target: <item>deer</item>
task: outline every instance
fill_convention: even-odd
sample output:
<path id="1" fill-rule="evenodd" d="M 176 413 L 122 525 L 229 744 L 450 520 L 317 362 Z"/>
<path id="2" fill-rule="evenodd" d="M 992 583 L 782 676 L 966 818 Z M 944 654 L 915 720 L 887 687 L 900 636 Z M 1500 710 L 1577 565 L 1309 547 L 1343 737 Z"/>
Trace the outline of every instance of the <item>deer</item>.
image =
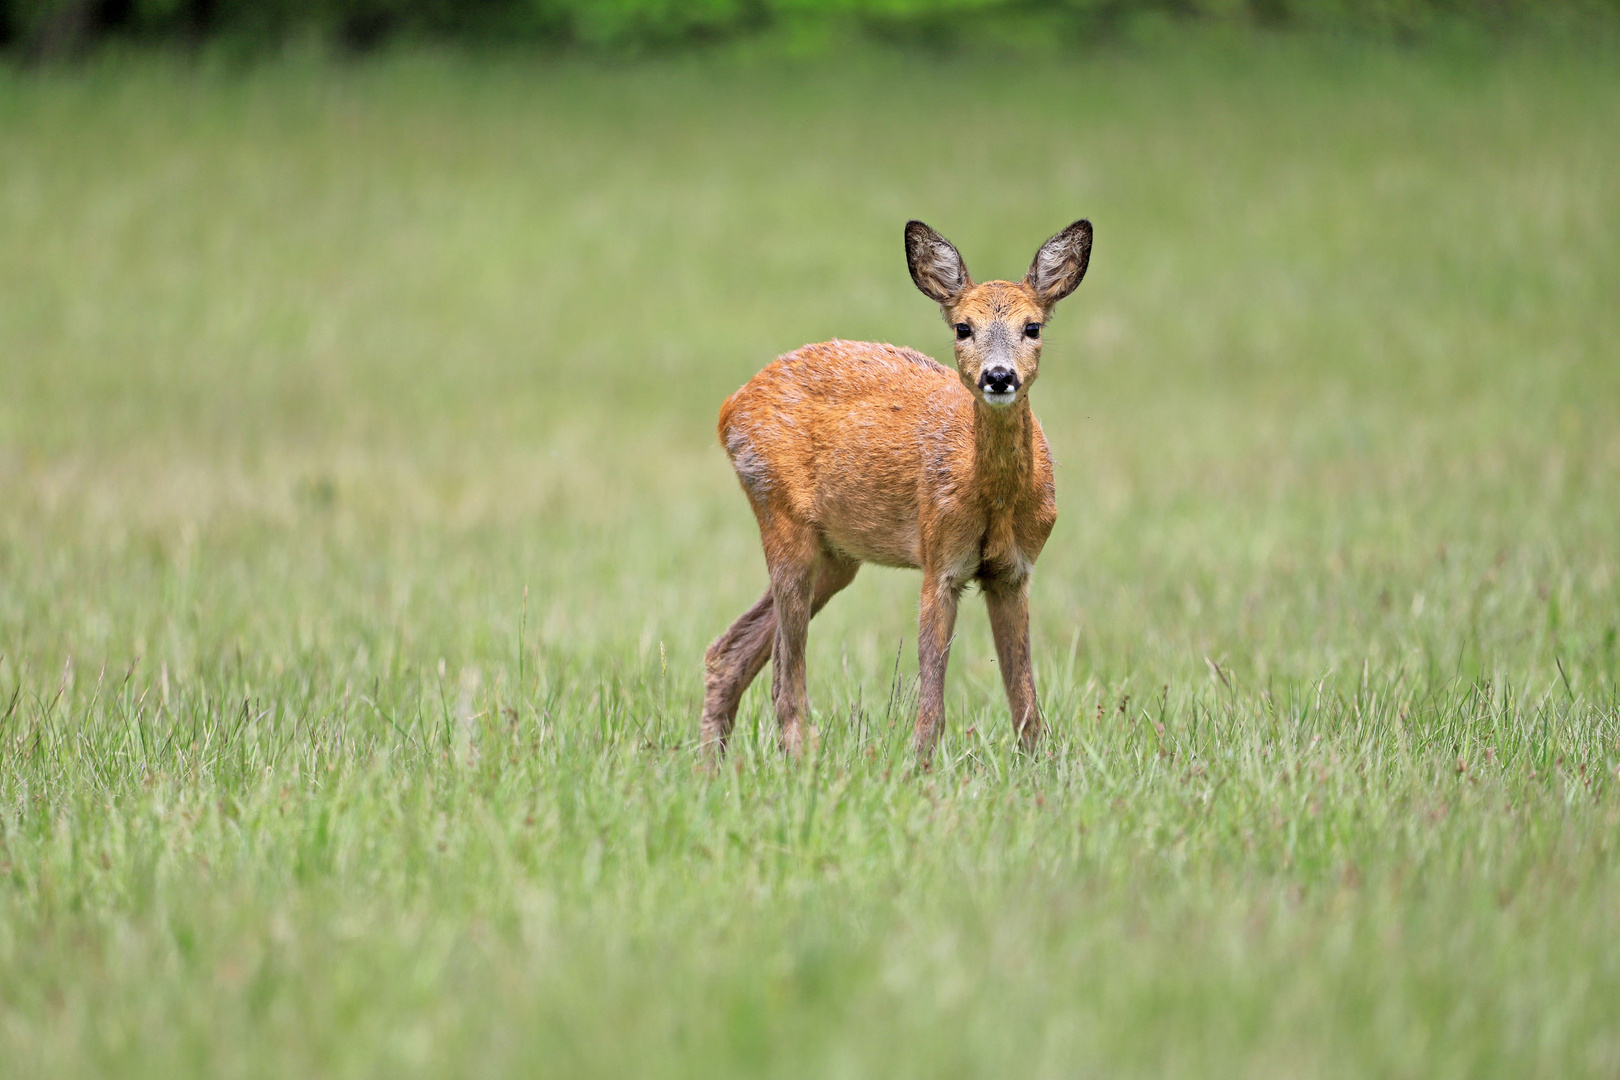
<path id="1" fill-rule="evenodd" d="M 806 345 L 773 361 L 722 403 L 717 432 L 757 521 L 770 584 L 765 594 L 707 648 L 700 741 L 713 760 L 724 755 L 742 695 L 769 659 L 779 747 L 792 759 L 804 755 L 809 712 L 805 656 L 809 621 L 851 581 L 863 563 L 922 570 L 918 626 L 918 707 L 912 744 L 915 757 L 927 768 L 942 726 L 945 678 L 960 596 L 974 582 L 984 595 L 1007 700 L 1021 750 L 1033 752 L 1043 731 L 1029 644 L 1028 590 L 1031 573 L 1056 521 L 1053 457 L 1027 397 L 1039 370 L 1043 331 L 1055 305 L 1078 287 L 1088 268 L 1093 233 L 1090 221 L 1078 220 L 1042 244 L 1022 280 L 974 282 L 957 248 L 929 226 L 912 219 L 903 232 L 909 271 L 919 291 L 937 303 L 955 338 L 955 371 L 912 349 L 879 343 L 835 340 Z"/>

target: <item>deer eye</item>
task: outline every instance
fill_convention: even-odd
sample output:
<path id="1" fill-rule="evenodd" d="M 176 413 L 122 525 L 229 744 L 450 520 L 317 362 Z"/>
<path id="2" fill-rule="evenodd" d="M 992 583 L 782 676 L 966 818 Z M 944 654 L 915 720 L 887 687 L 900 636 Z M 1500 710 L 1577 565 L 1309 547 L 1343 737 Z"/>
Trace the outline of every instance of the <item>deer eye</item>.
<path id="1" fill-rule="evenodd" d="M 971 337 L 973 333 L 972 327 L 967 323 L 964 322 L 955 324 L 954 328 L 957 340 L 965 340 Z"/>
<path id="2" fill-rule="evenodd" d="M 1041 330 L 1041 324 L 1032 322 L 1025 325 L 1024 332 L 1026 337 L 1033 339 L 1039 339 Z"/>

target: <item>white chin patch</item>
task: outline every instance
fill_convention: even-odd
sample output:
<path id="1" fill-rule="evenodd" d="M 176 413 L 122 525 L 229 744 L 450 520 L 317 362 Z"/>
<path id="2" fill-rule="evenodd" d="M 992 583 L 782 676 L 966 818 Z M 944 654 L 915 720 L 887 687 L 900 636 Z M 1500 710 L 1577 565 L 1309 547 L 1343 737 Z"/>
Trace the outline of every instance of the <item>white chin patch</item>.
<path id="1" fill-rule="evenodd" d="M 983 395 L 984 399 L 988 404 L 1000 407 L 1012 404 L 1016 399 L 1017 395 L 1016 391 L 1001 393 L 996 393 L 985 391 Z"/>

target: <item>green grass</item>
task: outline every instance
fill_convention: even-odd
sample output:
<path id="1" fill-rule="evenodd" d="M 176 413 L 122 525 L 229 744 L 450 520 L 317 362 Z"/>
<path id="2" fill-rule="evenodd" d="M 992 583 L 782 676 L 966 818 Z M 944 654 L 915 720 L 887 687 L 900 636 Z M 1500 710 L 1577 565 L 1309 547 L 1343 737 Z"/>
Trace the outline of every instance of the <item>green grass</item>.
<path id="1" fill-rule="evenodd" d="M 403 55 L 347 69 L 292 60 L 238 72 L 150 59 L 0 76 L 0 1056 L 15 1076 L 1614 1076 L 1620 1073 L 1620 303 L 1620 68 L 1604 50 L 1455 55 L 1268 43 L 1116 53 L 1021 64 L 864 54 L 835 69 L 742 55 L 617 67 Z M 809 670 L 820 748 L 800 769 L 779 761 L 763 688 L 745 698 L 735 757 L 713 777 L 695 759 L 701 650 L 765 585 L 752 519 L 711 433 L 718 402 L 775 354 L 824 337 L 887 339 L 948 355 L 949 334 L 905 274 L 899 227 L 917 215 L 957 242 L 977 276 L 1017 276 L 1042 239 L 1082 214 L 1097 225 L 1091 276 L 1053 322 L 1035 403 L 1057 456 L 1061 517 L 1032 587 L 1035 663 L 1052 736 L 1034 761 L 1015 754 L 981 605 L 965 604 L 934 770 L 910 765 L 916 576 L 870 568 L 813 624 Z"/>

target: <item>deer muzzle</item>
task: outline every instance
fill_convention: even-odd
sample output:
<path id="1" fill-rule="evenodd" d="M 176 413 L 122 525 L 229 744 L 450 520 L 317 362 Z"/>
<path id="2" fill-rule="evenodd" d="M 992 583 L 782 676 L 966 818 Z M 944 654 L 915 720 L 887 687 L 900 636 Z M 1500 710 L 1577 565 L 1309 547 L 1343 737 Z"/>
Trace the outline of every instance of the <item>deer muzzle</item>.
<path id="1" fill-rule="evenodd" d="M 979 376 L 978 385 L 987 403 L 998 406 L 1011 405 L 1016 398 L 1021 383 L 1016 369 L 1003 365 L 994 365 L 984 369 Z"/>

